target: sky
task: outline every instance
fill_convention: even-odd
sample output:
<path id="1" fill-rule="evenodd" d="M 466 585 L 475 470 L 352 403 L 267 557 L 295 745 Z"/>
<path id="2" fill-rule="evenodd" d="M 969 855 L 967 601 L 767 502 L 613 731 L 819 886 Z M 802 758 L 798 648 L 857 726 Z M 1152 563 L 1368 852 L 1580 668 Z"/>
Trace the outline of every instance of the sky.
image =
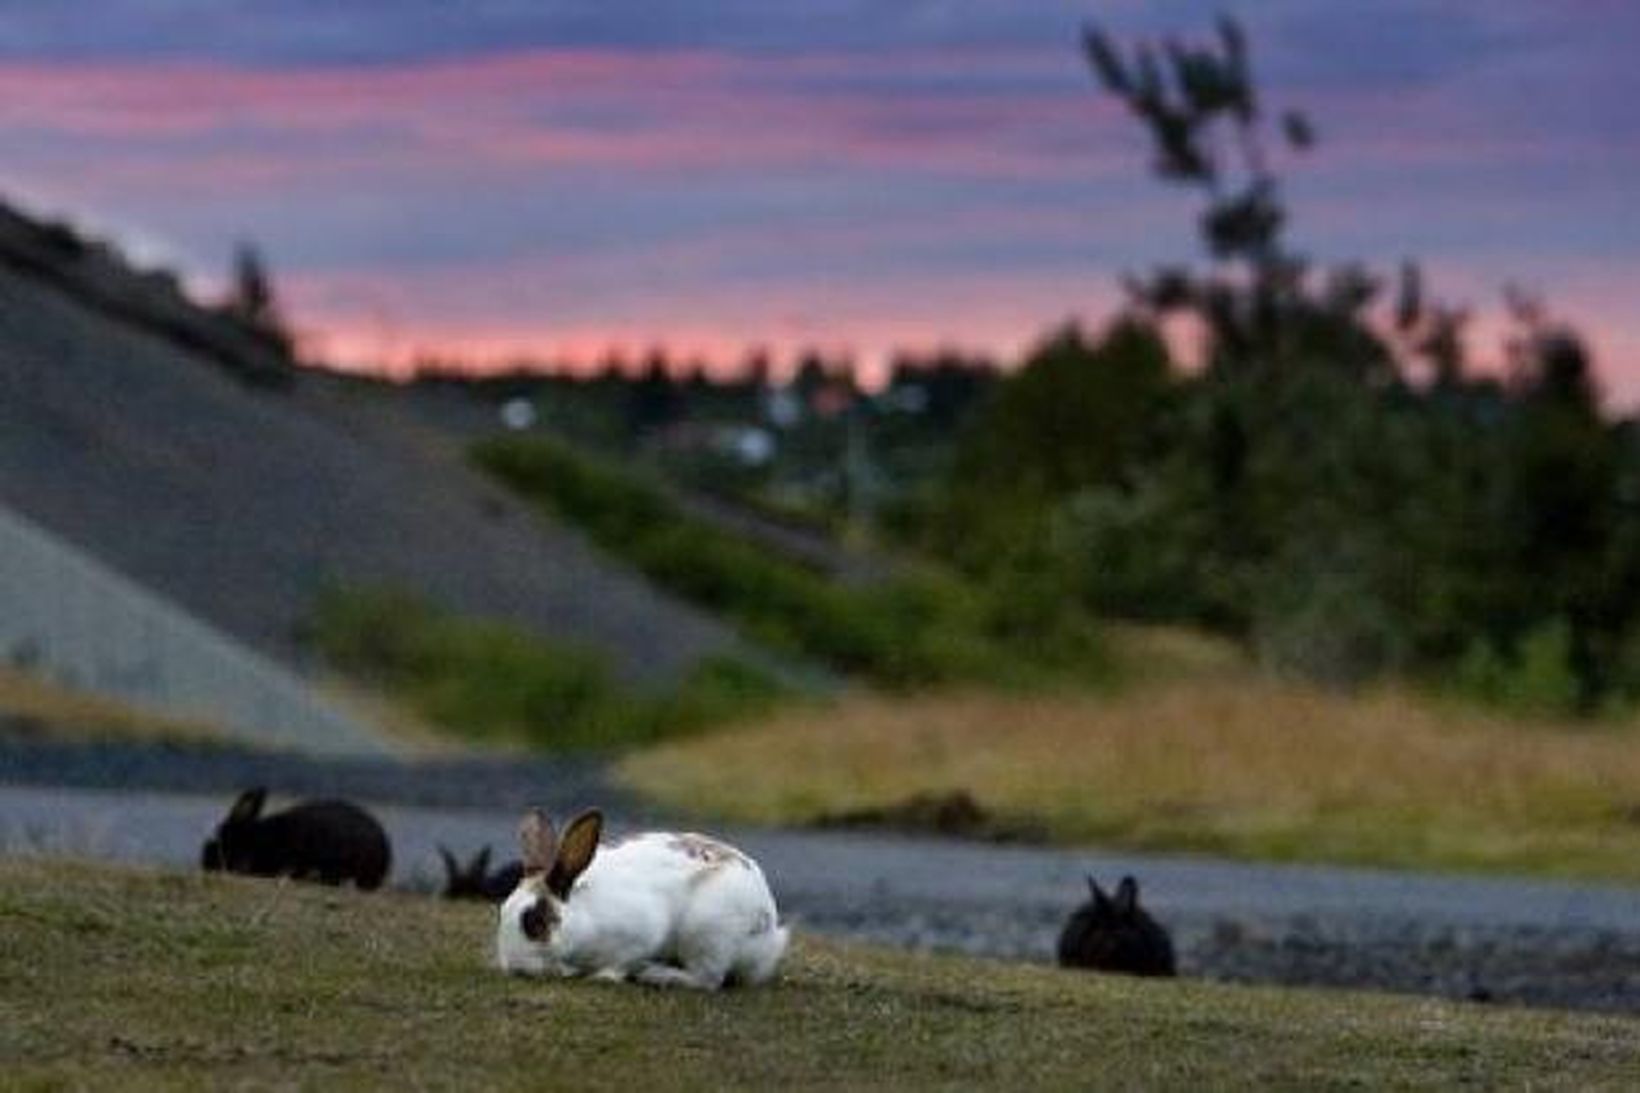
<path id="1" fill-rule="evenodd" d="M 584 361 L 659 345 L 728 366 L 755 345 L 785 356 L 806 345 L 851 354 L 871 370 L 896 349 L 955 347 L 1011 357 L 1068 318 L 1098 325 L 1119 305 L 1121 273 L 1196 257 L 1195 197 L 1150 178 L 1141 132 L 1089 77 L 1077 40 L 1089 18 L 1119 35 L 1207 36 L 1222 4 L 1182 0 L 354 0 L 0 0 L 0 195 L 115 238 L 142 262 L 177 267 L 201 293 L 219 292 L 237 240 L 256 243 L 305 347 L 339 367 L 398 368 L 419 355 L 458 356 L 487 367 L 517 356 Z M 1231 8 L 1247 28 L 1265 101 L 1309 113 L 1322 143 L 1286 174 L 1294 246 L 1319 261 L 1361 259 L 1382 270 L 1417 257 L 1439 295 L 1477 309 L 1480 356 L 1497 335 L 1503 285 L 1522 284 L 1589 336 L 1612 399 L 1640 406 L 1640 21 L 1631 0 L 1246 0 Z"/>

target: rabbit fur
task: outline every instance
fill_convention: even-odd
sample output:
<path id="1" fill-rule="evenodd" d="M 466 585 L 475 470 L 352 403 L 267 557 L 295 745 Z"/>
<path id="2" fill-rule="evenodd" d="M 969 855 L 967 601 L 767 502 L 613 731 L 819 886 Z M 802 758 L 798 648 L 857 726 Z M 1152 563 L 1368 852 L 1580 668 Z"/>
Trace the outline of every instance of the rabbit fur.
<path id="1" fill-rule="evenodd" d="M 516 860 L 507 862 L 492 872 L 490 868 L 491 849 L 486 844 L 464 866 L 446 846 L 440 845 L 437 849 L 445 868 L 446 879 L 442 894 L 443 898 L 477 900 L 500 903 L 516 888 L 523 872 L 522 863 Z"/>
<path id="2" fill-rule="evenodd" d="M 263 817 L 267 789 L 259 787 L 243 792 L 201 850 L 201 862 L 203 869 L 268 877 L 285 876 L 336 885 L 351 881 L 364 891 L 380 887 L 392 864 L 389 839 L 378 821 L 359 806 L 343 800 L 325 800 L 302 803 Z"/>
<path id="3" fill-rule="evenodd" d="M 1107 895 L 1091 875 L 1087 880 L 1090 899 L 1070 915 L 1061 933 L 1057 948 L 1058 962 L 1063 966 L 1143 976 L 1172 976 L 1176 974 L 1174 949 L 1168 931 L 1140 906 L 1138 884 L 1132 876 L 1123 876 L 1114 895 Z"/>
<path id="4" fill-rule="evenodd" d="M 520 826 L 525 875 L 499 910 L 496 958 L 501 969 L 515 973 L 589 977 L 712 990 L 729 983 L 756 984 L 772 978 L 787 947 L 790 931 L 780 924 L 774 899 L 758 863 L 737 849 L 709 837 L 691 833 L 649 832 L 599 848 L 603 816 L 595 809 L 575 817 L 558 842 L 551 822 L 539 811 L 528 812 Z"/>

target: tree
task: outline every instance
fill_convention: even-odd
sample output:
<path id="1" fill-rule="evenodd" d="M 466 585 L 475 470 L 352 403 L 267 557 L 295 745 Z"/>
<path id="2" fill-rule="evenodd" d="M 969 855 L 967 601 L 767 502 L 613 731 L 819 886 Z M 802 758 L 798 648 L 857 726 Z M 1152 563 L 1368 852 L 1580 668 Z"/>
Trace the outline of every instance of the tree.
<path id="1" fill-rule="evenodd" d="M 1153 169 L 1165 182 L 1197 188 L 1205 199 L 1198 227 L 1213 266 L 1206 273 L 1175 265 L 1125 279 L 1135 305 L 1159 317 L 1185 311 L 1201 319 L 1210 334 L 1209 364 L 1215 371 L 1242 372 L 1289 366 L 1295 361 L 1343 369 L 1378 384 L 1394 377 L 1390 351 L 1359 319 L 1381 290 L 1381 281 L 1358 264 L 1337 265 L 1316 282 L 1306 260 L 1284 241 L 1288 219 L 1274 147 L 1298 158 L 1316 146 L 1316 130 L 1304 114 L 1287 110 L 1273 127 L 1255 89 L 1248 46 L 1239 24 L 1226 16 L 1218 21 L 1216 41 L 1198 47 L 1170 37 L 1158 44 L 1143 40 L 1127 53 L 1103 29 L 1090 25 L 1082 38 L 1086 59 L 1105 89 L 1123 101 L 1148 132 L 1155 151 Z"/>
<path id="2" fill-rule="evenodd" d="M 1199 226 L 1207 263 L 1180 264 L 1125 279 L 1131 303 L 1102 340 L 1069 327 L 1044 340 L 1012 375 L 1000 379 L 965 427 L 951 473 L 914 528 L 927 544 L 991 586 L 997 602 L 1020 605 L 1008 633 L 1037 634 L 1076 611 L 1202 624 L 1243 639 L 1267 666 L 1342 685 L 1388 671 L 1414 673 L 1526 711 L 1593 712 L 1615 700 L 1640 701 L 1640 421 L 1614 422 L 1604 414 L 1589 346 L 1527 293 L 1506 294 L 1517 332 L 1506 347 L 1506 375 L 1486 378 L 1469 358 L 1467 309 L 1439 299 L 1411 260 L 1389 277 L 1350 261 L 1316 269 L 1292 248 L 1278 167 L 1316 147 L 1314 127 L 1296 112 L 1271 123 L 1254 86 L 1247 44 L 1237 24 L 1222 19 L 1207 47 L 1166 40 L 1123 49 L 1099 27 L 1086 30 L 1082 49 L 1100 84 L 1127 105 L 1149 135 L 1158 176 L 1203 195 Z M 1175 314 L 1197 319 L 1208 336 L 1203 369 L 1173 370 L 1158 331 Z"/>
<path id="3" fill-rule="evenodd" d="M 1170 356 L 1154 329 L 1139 319 L 1128 319 L 1115 323 L 1097 343 L 1090 343 L 1079 328 L 1069 325 L 1047 338 L 1029 354 L 1022 369 L 1002 383 L 959 452 L 959 474 L 976 486 L 1046 497 L 1060 496 L 1079 488 L 1120 482 L 1143 451 L 1173 379 Z"/>
<path id="4" fill-rule="evenodd" d="M 1236 22 L 1221 18 L 1211 45 L 1141 42 L 1125 52 L 1102 28 L 1089 27 L 1082 46 L 1096 79 L 1141 121 L 1155 150 L 1154 169 L 1165 182 L 1196 187 L 1205 198 L 1199 226 L 1211 268 L 1170 267 L 1126 281 L 1135 308 L 1149 316 L 1191 313 L 1209 332 L 1208 370 L 1190 385 L 1161 460 L 1138 468 L 1139 491 L 1105 491 L 1079 501 L 1085 549 L 1124 565 L 1092 566 L 1099 602 L 1135 603 L 1135 588 L 1151 601 L 1185 605 L 1312 675 L 1348 679 L 1416 655 L 1434 663 L 1485 660 L 1505 678 L 1555 680 L 1551 703 L 1565 705 L 1568 678 L 1577 709 L 1594 710 L 1613 693 L 1640 693 L 1640 506 L 1640 463 L 1630 426 L 1613 427 L 1602 414 L 1590 356 L 1583 340 L 1525 292 L 1505 294 L 1519 333 L 1508 345 L 1506 383 L 1472 379 L 1464 339 L 1468 311 L 1433 298 L 1416 264 L 1403 263 L 1386 322 L 1371 312 L 1386 281 L 1357 263 L 1317 272 L 1285 241 L 1288 218 L 1272 147 L 1300 157 L 1315 146 L 1315 131 L 1304 116 L 1288 112 L 1272 127 L 1254 87 L 1246 41 Z M 1164 569 L 1150 560 L 1186 556 L 1197 564 Z"/>
<path id="5" fill-rule="evenodd" d="M 683 387 L 673 379 L 669 360 L 664 350 L 657 347 L 647 355 L 640 377 L 630 385 L 627 401 L 627 416 L 629 433 L 635 437 L 658 431 L 674 424 L 683 417 L 684 408 Z"/>
<path id="6" fill-rule="evenodd" d="M 291 339 L 260 253 L 256 245 L 243 240 L 235 248 L 232 284 L 222 309 L 259 335 L 277 344 L 283 352 L 289 352 Z"/>

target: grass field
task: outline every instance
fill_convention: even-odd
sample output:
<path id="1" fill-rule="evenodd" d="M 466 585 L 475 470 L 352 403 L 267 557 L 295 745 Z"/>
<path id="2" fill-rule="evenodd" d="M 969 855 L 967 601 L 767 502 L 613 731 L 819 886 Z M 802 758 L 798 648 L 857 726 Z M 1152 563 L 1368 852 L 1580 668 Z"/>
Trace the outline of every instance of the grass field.
<path id="1" fill-rule="evenodd" d="M 772 1088 L 1275 1088 L 1436 1087 L 1631 1088 L 1640 1072 L 1640 1022 L 1393 997 L 1238 988 L 1191 982 L 1149 982 L 942 957 L 923 957 L 799 938 L 780 981 L 765 988 L 705 995 L 620 986 L 509 979 L 486 967 L 491 911 L 400 895 L 363 895 L 279 883 L 38 861 L 0 860 L 0 1085 L 8 1088 L 299 1087 L 675 1089 Z"/>
<path id="2" fill-rule="evenodd" d="M 620 771 L 631 787 L 676 807 L 738 822 L 802 823 L 825 814 L 896 804 L 915 794 L 967 790 L 1005 825 L 1041 829 L 1053 840 L 1142 848 L 1203 851 L 1249 858 L 1504 871 L 1640 881 L 1640 730 L 1624 724 L 1514 720 L 1395 688 L 1347 696 L 1257 677 L 1196 649 L 1200 662 L 1105 694 L 1026 695 L 977 692 L 906 698 L 859 696 L 824 709 L 795 709 L 750 725 L 629 756 Z"/>

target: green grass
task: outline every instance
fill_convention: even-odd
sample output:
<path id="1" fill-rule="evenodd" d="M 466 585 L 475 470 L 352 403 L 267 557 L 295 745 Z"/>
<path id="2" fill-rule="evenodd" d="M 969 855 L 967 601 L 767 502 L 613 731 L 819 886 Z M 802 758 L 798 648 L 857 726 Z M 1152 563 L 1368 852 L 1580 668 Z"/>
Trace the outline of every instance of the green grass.
<path id="1" fill-rule="evenodd" d="M 449 616 L 409 593 L 385 588 L 334 589 L 322 596 L 311 619 L 310 638 L 331 665 L 353 678 L 380 686 L 442 732 L 471 741 L 555 750 L 612 749 L 671 737 L 765 710 L 785 692 L 779 684 L 760 670 L 729 657 L 706 658 L 678 685 L 666 691 L 643 693 L 612 679 L 601 656 L 583 648 L 542 639 L 509 625 Z"/>
<path id="2" fill-rule="evenodd" d="M 1472 1006 L 1418 999 L 1134 980 L 945 957 L 917 956 L 799 937 L 780 979 L 766 987 L 708 995 L 613 985 L 507 978 L 486 966 L 492 910 L 395 894 L 366 895 L 245 879 L 9 859 L 0 869 L 0 1084 L 8 1088 L 562 1088 L 627 1090 L 821 1088 L 1293 1088 L 1632 1088 L 1640 1072 L 1640 1021 Z"/>
<path id="3" fill-rule="evenodd" d="M 905 567 L 903 574 L 867 588 L 842 586 L 807 568 L 680 512 L 657 485 L 547 437 L 484 440 L 471 451 L 475 462 L 506 485 L 561 518 L 579 525 L 604 549 L 628 561 L 661 586 L 736 623 L 749 636 L 772 647 L 818 661 L 838 671 L 893 688 L 954 681 L 1009 683 L 1040 681 L 1044 677 L 1097 676 L 1105 669 L 1092 626 L 1047 604 L 1023 603 L 1018 595 L 994 595 L 933 566 Z"/>

